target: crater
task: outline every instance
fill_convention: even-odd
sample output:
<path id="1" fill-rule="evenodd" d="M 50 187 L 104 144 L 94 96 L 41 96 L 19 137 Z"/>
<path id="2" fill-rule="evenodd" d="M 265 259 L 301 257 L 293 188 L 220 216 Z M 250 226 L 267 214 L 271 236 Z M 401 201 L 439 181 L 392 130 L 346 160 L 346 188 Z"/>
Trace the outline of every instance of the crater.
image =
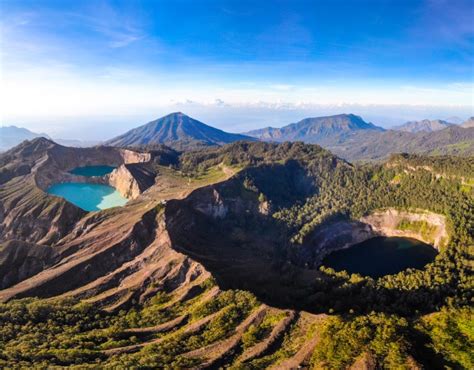
<path id="1" fill-rule="evenodd" d="M 113 166 L 101 165 L 96 165 L 92 166 L 85 166 L 77 167 L 69 171 L 70 174 L 88 177 L 98 177 L 106 175 L 110 173 L 118 167 Z"/>
<path id="2" fill-rule="evenodd" d="M 96 211 L 119 206 L 123 206 L 127 203 L 127 199 L 120 194 L 115 188 L 107 185 L 91 183 L 80 183 L 73 182 L 69 183 L 64 183 L 54 184 L 46 190 L 49 194 L 65 198 L 68 201 L 86 211 Z"/>
<path id="3" fill-rule="evenodd" d="M 357 273 L 364 276 L 369 276 L 373 278 L 378 278 L 382 276 L 395 274 L 410 268 L 421 269 L 434 260 L 437 254 L 437 250 L 431 246 L 416 239 L 400 237 L 375 237 L 345 249 L 335 251 L 326 256 L 323 260 L 322 264 L 327 267 L 331 267 L 336 271 L 346 271 L 349 273 Z"/>

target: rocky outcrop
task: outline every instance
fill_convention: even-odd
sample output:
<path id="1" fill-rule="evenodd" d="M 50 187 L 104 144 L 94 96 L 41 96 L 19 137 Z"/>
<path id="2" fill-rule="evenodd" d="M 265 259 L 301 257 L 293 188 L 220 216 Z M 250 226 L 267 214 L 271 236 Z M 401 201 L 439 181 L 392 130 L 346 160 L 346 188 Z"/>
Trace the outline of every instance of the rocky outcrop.
<path id="1" fill-rule="evenodd" d="M 260 202 L 259 203 L 259 207 L 258 205 L 259 212 L 263 215 L 267 216 L 270 214 L 271 210 L 271 206 L 269 201 L 262 201 Z"/>
<path id="2" fill-rule="evenodd" d="M 105 180 L 108 184 L 117 189 L 117 191 L 127 199 L 135 199 L 143 192 L 154 184 L 155 182 L 156 173 L 152 170 L 143 165 L 133 164 L 125 164 L 120 166 L 111 173 L 105 177 Z"/>
<path id="3" fill-rule="evenodd" d="M 151 154 L 149 153 L 133 151 L 128 149 L 119 149 L 119 151 L 122 157 L 123 163 L 128 164 L 149 162 L 151 159 Z"/>
<path id="4" fill-rule="evenodd" d="M 203 201 L 199 201 L 193 206 L 198 210 L 203 213 L 213 218 L 223 218 L 227 215 L 228 211 L 228 207 L 224 203 L 223 199 L 217 189 L 207 189 L 206 188 L 207 192 L 212 191 L 212 195 L 210 200 L 210 202 L 208 198 L 202 198 Z"/>
<path id="5" fill-rule="evenodd" d="M 445 216 L 421 210 L 405 211 L 392 208 L 375 212 L 361 219 L 361 222 L 370 226 L 375 235 L 395 237 L 408 237 L 420 240 L 428 244 L 432 245 L 437 249 L 444 247 L 449 240 L 449 235 L 447 229 L 447 224 Z"/>

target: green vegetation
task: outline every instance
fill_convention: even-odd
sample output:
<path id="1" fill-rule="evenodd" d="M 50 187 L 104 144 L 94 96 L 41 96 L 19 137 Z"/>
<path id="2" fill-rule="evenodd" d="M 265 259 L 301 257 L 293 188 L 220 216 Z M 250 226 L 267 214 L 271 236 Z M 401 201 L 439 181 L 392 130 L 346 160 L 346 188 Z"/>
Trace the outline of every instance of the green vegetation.
<path id="1" fill-rule="evenodd" d="M 279 145 L 268 143 L 258 142 L 254 143 L 244 142 L 238 142 L 218 149 L 213 148 L 192 152 L 185 152 L 180 157 L 180 169 L 185 173 L 196 176 L 211 167 L 223 164 L 227 166 L 240 168 L 273 163 L 285 163 L 288 161 L 301 161 L 314 160 L 318 158 L 326 158 L 330 160 L 334 158 L 329 151 L 323 149 L 316 145 L 306 145 L 300 142 L 291 143 L 287 142 Z"/>
<path id="2" fill-rule="evenodd" d="M 252 346 L 266 338 L 270 333 L 273 327 L 281 321 L 286 316 L 284 312 L 273 314 L 267 314 L 262 322 L 258 325 L 251 325 L 247 331 L 243 335 L 242 339 L 242 343 L 244 348 L 248 348 Z"/>
<path id="3" fill-rule="evenodd" d="M 406 219 L 402 219 L 397 226 L 397 229 L 402 230 L 406 230 L 415 232 L 420 234 L 425 241 L 434 242 L 434 239 L 437 228 L 436 226 L 432 225 L 427 222 L 422 220 L 418 221 L 413 221 Z"/>
<path id="4" fill-rule="evenodd" d="M 345 320 L 341 318 L 334 317 L 327 321 L 322 329 L 321 340 L 314 353 L 312 361 L 314 365 L 319 365 L 329 369 L 341 369 L 351 365 L 357 357 L 365 353 L 369 353 L 375 357 L 378 363 L 383 363 L 385 368 L 392 369 L 408 368 L 405 365 L 410 347 L 409 340 L 405 337 L 408 329 L 408 324 L 406 320 L 398 317 L 372 313 L 366 316 L 360 316 L 353 319 Z"/>
<path id="5" fill-rule="evenodd" d="M 237 143 L 221 148 L 184 153 L 169 168 L 157 163 L 157 168 L 175 178 L 177 183 L 209 184 L 234 173 L 234 178 L 218 189 L 222 198 L 256 204 L 269 201 L 273 214 L 269 217 L 260 214 L 220 221 L 245 242 L 228 247 L 252 250 L 248 261 L 264 253 L 281 277 L 286 292 L 295 293 L 294 305 L 320 315 L 304 327 L 298 317 L 275 345 L 259 356 L 244 363 L 236 363 L 239 356 L 267 338 L 285 314 L 273 307 L 260 324 L 250 325 L 236 345 L 222 357 L 222 366 L 241 369 L 263 369 L 296 355 L 302 346 L 317 335 L 319 339 L 311 358 L 311 365 L 317 368 L 342 369 L 367 356 L 377 364 L 377 368 L 402 369 L 418 363 L 426 367 L 474 368 L 473 345 L 474 336 L 472 303 L 474 283 L 472 272 L 472 247 L 474 243 L 474 193 L 465 187 L 473 181 L 465 179 L 474 173 L 472 162 L 450 158 L 430 158 L 411 156 L 394 157 L 388 165 L 372 165 L 354 166 L 333 156 L 318 146 L 289 143 L 278 145 L 263 143 Z M 30 298 L 0 304 L 0 367 L 29 367 L 46 368 L 66 366 L 81 368 L 155 368 L 173 369 L 199 367 L 208 353 L 206 347 L 220 342 L 234 334 L 236 329 L 260 304 L 256 296 L 247 291 L 230 289 L 208 296 L 214 284 L 212 279 L 200 284 L 197 294 L 188 299 L 181 299 L 166 287 L 156 286 L 160 291 L 142 303 L 135 303 L 118 312 L 106 312 L 93 305 L 69 299 L 46 300 Z M 335 220 L 355 220 L 376 210 L 389 207 L 405 210 L 422 209 L 447 216 L 450 242 L 424 270 L 409 270 L 375 280 L 322 267 L 311 275 L 310 282 L 302 288 L 297 285 L 300 276 L 308 272 L 296 265 L 299 252 L 310 245 L 311 238 L 319 227 Z M 266 249 L 259 249 L 244 238 L 248 235 L 263 235 L 277 228 L 279 233 L 275 249 L 268 247 L 270 238 L 264 240 Z M 398 228 L 420 232 L 428 238 L 436 231 L 427 222 L 402 220 Z M 232 273 L 251 264 L 232 260 Z M 178 320 L 165 331 L 152 328 Z M 198 357 L 191 351 L 206 348 Z M 257 280 L 247 282 L 250 290 Z M 124 349 L 115 353 L 106 351 Z"/>
<path id="6" fill-rule="evenodd" d="M 402 154 L 396 154 L 391 156 L 387 163 L 393 166 L 397 166 L 405 169 L 427 171 L 444 176 L 450 176 L 458 178 L 474 179 L 473 157 L 457 157 L 448 155 L 430 156 L 424 156 L 404 153 Z M 459 143 L 449 147 L 458 146 L 456 147 L 466 146 L 468 143 Z"/>
<path id="7" fill-rule="evenodd" d="M 468 307 L 457 310 L 450 308 L 444 307 L 440 312 L 429 315 L 422 319 L 417 328 L 428 335 L 433 343 L 429 345 L 435 352 L 453 364 L 461 368 L 470 369 L 474 368 L 474 354 L 473 350 L 474 344 L 474 311 Z"/>
<path id="8" fill-rule="evenodd" d="M 188 359 L 178 355 L 220 340 L 226 336 L 247 316 L 257 304 L 255 297 L 247 292 L 229 290 L 222 293 L 208 302 L 201 304 L 202 294 L 190 301 L 168 305 L 173 298 L 161 293 L 148 300 L 143 307 L 136 307 L 114 314 L 104 312 L 91 305 L 77 302 L 69 299 L 48 301 L 28 298 L 0 305 L 0 366 L 27 366 L 33 364 L 38 367 L 61 366 L 68 366 L 76 364 L 97 364 L 109 368 L 142 366 L 151 367 L 169 366 L 173 368 L 187 366 L 199 363 L 199 359 Z M 137 344 L 155 338 L 126 329 L 131 328 L 150 327 L 171 319 L 179 314 L 189 314 L 192 322 L 216 312 L 217 316 L 196 333 L 187 334 L 179 330 L 157 336 L 163 340 L 159 345 L 151 344 L 136 353 L 120 355 L 109 358 L 104 354 L 103 350 Z"/>
<path id="9" fill-rule="evenodd" d="M 411 322 L 404 318 L 394 315 L 388 315 L 381 313 L 371 313 L 365 316 L 359 316 L 343 318 L 339 317 L 332 317 L 323 324 L 321 330 L 321 340 L 313 355 L 312 361 L 313 365 L 319 368 L 336 369 L 346 368 L 362 355 L 366 354 L 387 369 L 409 369 L 417 360 L 427 364 L 427 368 L 441 365 L 447 368 L 458 368 L 471 369 L 474 364 L 473 348 L 474 340 L 473 311 L 469 308 L 454 309 L 450 308 L 443 308 L 440 312 L 417 319 Z"/>

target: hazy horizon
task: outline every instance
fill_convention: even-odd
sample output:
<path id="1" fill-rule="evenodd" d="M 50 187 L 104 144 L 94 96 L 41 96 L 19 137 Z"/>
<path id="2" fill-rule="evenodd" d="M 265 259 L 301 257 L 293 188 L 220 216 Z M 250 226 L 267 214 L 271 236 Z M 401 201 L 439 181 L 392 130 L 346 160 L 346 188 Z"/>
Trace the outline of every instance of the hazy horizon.
<path id="1" fill-rule="evenodd" d="M 68 117 L 45 120 L 24 120 L 20 122 L 3 122 L 0 126 L 13 126 L 25 128 L 33 132 L 44 134 L 57 139 L 74 139 L 86 141 L 100 141 L 109 139 L 131 129 L 145 124 L 173 112 L 180 111 L 202 122 L 225 131 L 239 133 L 270 126 L 275 127 L 281 127 L 309 117 L 314 117 L 347 113 L 352 113 L 360 116 L 366 121 L 385 128 L 390 128 L 412 120 L 433 119 L 448 120 L 454 118 L 464 121 L 473 115 L 466 109 L 444 109 L 437 107 L 403 107 L 397 106 L 385 107 L 386 112 L 379 112 L 380 107 L 334 106 L 329 106 L 314 108 L 252 108 L 230 107 L 209 109 L 209 107 L 178 105 L 167 109 L 157 110 L 156 114 L 145 114 L 133 116 L 101 117 L 90 117 L 86 119 L 79 117 Z M 392 111 L 393 115 L 388 114 Z"/>

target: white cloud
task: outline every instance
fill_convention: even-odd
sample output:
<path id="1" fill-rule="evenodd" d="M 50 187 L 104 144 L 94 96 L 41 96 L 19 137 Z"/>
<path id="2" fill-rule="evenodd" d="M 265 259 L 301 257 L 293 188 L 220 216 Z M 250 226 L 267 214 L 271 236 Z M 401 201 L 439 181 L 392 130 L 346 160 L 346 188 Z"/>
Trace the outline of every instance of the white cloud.
<path id="1" fill-rule="evenodd" d="M 123 36 L 109 43 L 109 46 L 113 48 L 118 48 L 125 47 L 131 44 L 132 43 L 142 39 L 143 38 L 138 36 L 132 35 L 123 35 Z"/>

